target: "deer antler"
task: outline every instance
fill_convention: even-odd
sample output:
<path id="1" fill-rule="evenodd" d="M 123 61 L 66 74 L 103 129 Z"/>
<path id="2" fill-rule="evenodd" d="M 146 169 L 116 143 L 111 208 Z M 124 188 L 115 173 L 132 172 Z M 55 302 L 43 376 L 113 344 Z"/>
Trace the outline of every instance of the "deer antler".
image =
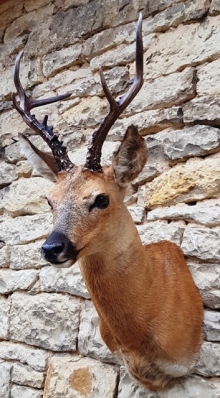
<path id="1" fill-rule="evenodd" d="M 33 108 L 43 105 L 49 104 L 66 98 L 72 94 L 68 93 L 45 99 L 39 100 L 32 99 L 27 96 L 21 84 L 19 76 L 20 66 L 20 61 L 23 55 L 23 52 L 20 52 L 16 59 L 14 71 L 14 83 L 17 90 L 17 94 L 13 94 L 12 98 L 14 106 L 21 115 L 26 124 L 31 128 L 45 140 L 48 145 L 51 149 L 59 171 L 70 170 L 74 165 L 70 160 L 68 156 L 66 147 L 62 145 L 64 143 L 58 139 L 58 135 L 53 133 L 53 126 L 48 126 L 47 123 L 48 117 L 46 114 L 41 124 L 30 112 Z M 17 101 L 16 96 L 18 94 L 20 102 Z"/>
<path id="2" fill-rule="evenodd" d="M 139 91 L 143 84 L 143 53 L 142 30 L 142 14 L 140 13 L 137 26 L 136 35 L 136 70 L 132 85 L 128 91 L 124 95 L 120 97 L 119 101 L 116 101 L 112 95 L 107 85 L 102 69 L 100 67 L 100 75 L 102 87 L 106 97 L 110 105 L 110 109 L 109 112 L 97 130 L 94 131 L 92 138 L 91 144 L 89 148 L 87 153 L 86 162 L 84 168 L 94 171 L 101 172 L 102 168 L 100 163 L 102 146 L 109 131 L 117 119 L 120 115 L 130 103 Z"/>

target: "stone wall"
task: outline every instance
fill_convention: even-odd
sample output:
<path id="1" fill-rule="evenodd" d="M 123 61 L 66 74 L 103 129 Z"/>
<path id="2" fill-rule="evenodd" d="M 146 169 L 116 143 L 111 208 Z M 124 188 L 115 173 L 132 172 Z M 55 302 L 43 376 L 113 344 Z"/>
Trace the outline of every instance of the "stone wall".
<path id="1" fill-rule="evenodd" d="M 0 5 L 0 93 L 2 100 L 0 107 L 0 268 L 0 397 L 5 398 L 144 398 L 220 397 L 220 329 L 220 140 L 220 0 L 133 0 L 129 1 L 119 0 L 9 0 Z M 21 74 L 24 87 L 35 97 L 44 97 L 72 91 L 72 95 L 68 100 L 36 110 L 36 114 L 40 117 L 47 113 L 56 130 L 62 133 L 64 141 L 70 150 L 70 156 L 76 164 L 84 163 L 87 144 L 92 132 L 106 113 L 108 106 L 101 89 L 98 68 L 102 65 L 109 85 L 115 97 L 126 89 L 134 70 L 134 31 L 139 11 L 143 12 L 144 68 L 144 87 L 110 132 L 103 153 L 103 164 L 109 163 L 112 154 L 130 123 L 137 124 L 148 145 L 149 155 L 148 163 L 133 186 L 133 190 L 127 200 L 129 208 L 144 243 L 167 239 L 181 246 L 196 283 L 200 290 L 205 303 L 204 338 L 200 359 L 193 376 L 167 393 L 159 394 L 145 391 L 131 382 L 123 367 L 119 366 L 101 340 L 98 328 L 98 318 L 85 287 L 77 265 L 69 269 L 55 269 L 40 258 L 40 246 L 51 229 L 51 214 L 45 196 L 52 184 L 37 176 L 20 152 L 17 139 L 18 131 L 33 134 L 12 107 L 11 94 L 14 90 L 12 72 L 16 54 L 24 48 Z M 31 136 L 40 148 L 48 149 L 38 137 Z"/>

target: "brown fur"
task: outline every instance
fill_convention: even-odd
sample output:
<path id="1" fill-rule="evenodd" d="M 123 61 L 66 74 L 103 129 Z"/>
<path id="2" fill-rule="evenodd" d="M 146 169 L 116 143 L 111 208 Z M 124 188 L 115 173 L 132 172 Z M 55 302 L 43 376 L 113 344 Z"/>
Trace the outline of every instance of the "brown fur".
<path id="1" fill-rule="evenodd" d="M 143 167 L 146 157 L 146 149 L 142 139 L 135 133 L 127 136 L 115 156 L 112 167 L 103 168 L 103 173 L 95 173 L 79 167 L 72 171 L 59 173 L 50 197 L 53 206 L 54 230 L 65 234 L 79 252 L 78 258 L 83 276 L 92 299 L 100 318 L 100 331 L 103 339 L 113 353 L 120 354 L 131 376 L 145 387 L 157 390 L 162 390 L 173 385 L 175 381 L 190 373 L 195 362 L 202 340 L 203 305 L 202 300 L 190 274 L 181 250 L 173 243 L 164 241 L 143 246 L 133 221 L 123 201 L 125 193 L 125 182 L 132 180 Z M 98 194 L 106 194 L 109 198 L 109 206 L 103 209 L 88 210 Z M 129 146 L 137 146 L 136 155 L 132 157 Z M 73 264 L 69 259 L 65 266 Z M 134 168 L 132 173 L 131 162 Z"/>

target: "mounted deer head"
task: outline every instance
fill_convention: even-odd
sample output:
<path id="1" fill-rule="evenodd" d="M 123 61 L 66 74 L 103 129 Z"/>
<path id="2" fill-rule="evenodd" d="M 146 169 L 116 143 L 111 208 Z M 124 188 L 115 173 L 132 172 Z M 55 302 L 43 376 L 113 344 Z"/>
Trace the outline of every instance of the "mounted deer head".
<path id="1" fill-rule="evenodd" d="M 69 267 L 78 260 L 89 292 L 99 315 L 101 335 L 111 351 L 121 355 L 131 375 L 144 386 L 156 390 L 171 386 L 176 379 L 189 373 L 193 367 L 202 339 L 202 300 L 195 286 L 180 249 L 172 243 L 165 241 L 143 247 L 136 228 L 126 207 L 123 202 L 126 187 L 141 171 L 146 161 L 147 155 L 145 142 L 133 125 L 128 128 L 122 142 L 114 156 L 111 166 L 102 168 L 100 163 L 102 146 L 110 128 L 139 91 L 143 82 L 143 52 L 141 28 L 142 20 L 141 15 L 138 22 L 136 41 L 136 71 L 132 86 L 118 101 L 113 98 L 107 86 L 102 70 L 100 72 L 102 87 L 110 105 L 110 111 L 93 135 L 84 166 L 76 166 L 70 161 L 66 149 L 53 132 L 53 128 L 47 125 L 47 116 L 41 124 L 30 112 L 32 108 L 59 100 L 69 95 L 59 96 L 45 100 L 32 100 L 26 96 L 19 79 L 20 54 L 16 60 L 14 81 L 20 99 L 20 103 L 13 97 L 14 105 L 27 124 L 49 144 L 53 155 L 49 156 L 37 149 L 24 135 L 20 135 L 24 152 L 30 161 L 42 174 L 56 182 L 48 199 L 53 211 L 54 229 L 42 247 L 43 257 L 58 267 Z"/>

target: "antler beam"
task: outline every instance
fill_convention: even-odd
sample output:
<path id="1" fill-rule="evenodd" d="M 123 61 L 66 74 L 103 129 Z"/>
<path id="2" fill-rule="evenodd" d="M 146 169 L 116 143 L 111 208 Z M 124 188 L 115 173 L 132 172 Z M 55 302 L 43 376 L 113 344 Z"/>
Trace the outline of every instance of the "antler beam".
<path id="1" fill-rule="evenodd" d="M 63 146 L 63 142 L 59 140 L 58 135 L 53 133 L 53 126 L 48 126 L 47 123 L 48 117 L 46 114 L 41 124 L 30 112 L 33 108 L 44 105 L 59 101 L 70 96 L 72 93 L 66 93 L 66 94 L 48 98 L 46 99 L 38 100 L 30 98 L 27 96 L 21 84 L 19 76 L 20 68 L 20 61 L 23 55 L 23 52 L 20 52 L 16 59 L 14 71 L 14 83 L 17 90 L 17 93 L 12 96 L 13 103 L 15 108 L 21 115 L 25 123 L 38 134 L 42 137 L 51 149 L 59 171 L 67 171 L 71 169 L 74 165 L 70 160 L 68 156 L 66 147 Z M 19 104 L 16 97 L 16 96 L 18 94 L 19 100 Z"/>
<path id="2" fill-rule="evenodd" d="M 100 75 L 102 87 L 110 106 L 109 112 L 97 130 L 94 131 L 92 138 L 91 145 L 90 145 L 87 153 L 86 162 L 84 168 L 87 169 L 98 172 L 102 172 L 102 168 L 100 163 L 101 157 L 101 152 L 103 144 L 108 133 L 110 129 L 113 125 L 120 115 L 131 102 L 136 95 L 139 91 L 143 84 L 143 52 L 142 29 L 142 13 L 139 16 L 136 33 L 136 70 L 133 82 L 130 88 L 125 94 L 120 97 L 119 101 L 116 101 L 112 95 L 107 85 L 102 69 L 100 67 Z"/>

